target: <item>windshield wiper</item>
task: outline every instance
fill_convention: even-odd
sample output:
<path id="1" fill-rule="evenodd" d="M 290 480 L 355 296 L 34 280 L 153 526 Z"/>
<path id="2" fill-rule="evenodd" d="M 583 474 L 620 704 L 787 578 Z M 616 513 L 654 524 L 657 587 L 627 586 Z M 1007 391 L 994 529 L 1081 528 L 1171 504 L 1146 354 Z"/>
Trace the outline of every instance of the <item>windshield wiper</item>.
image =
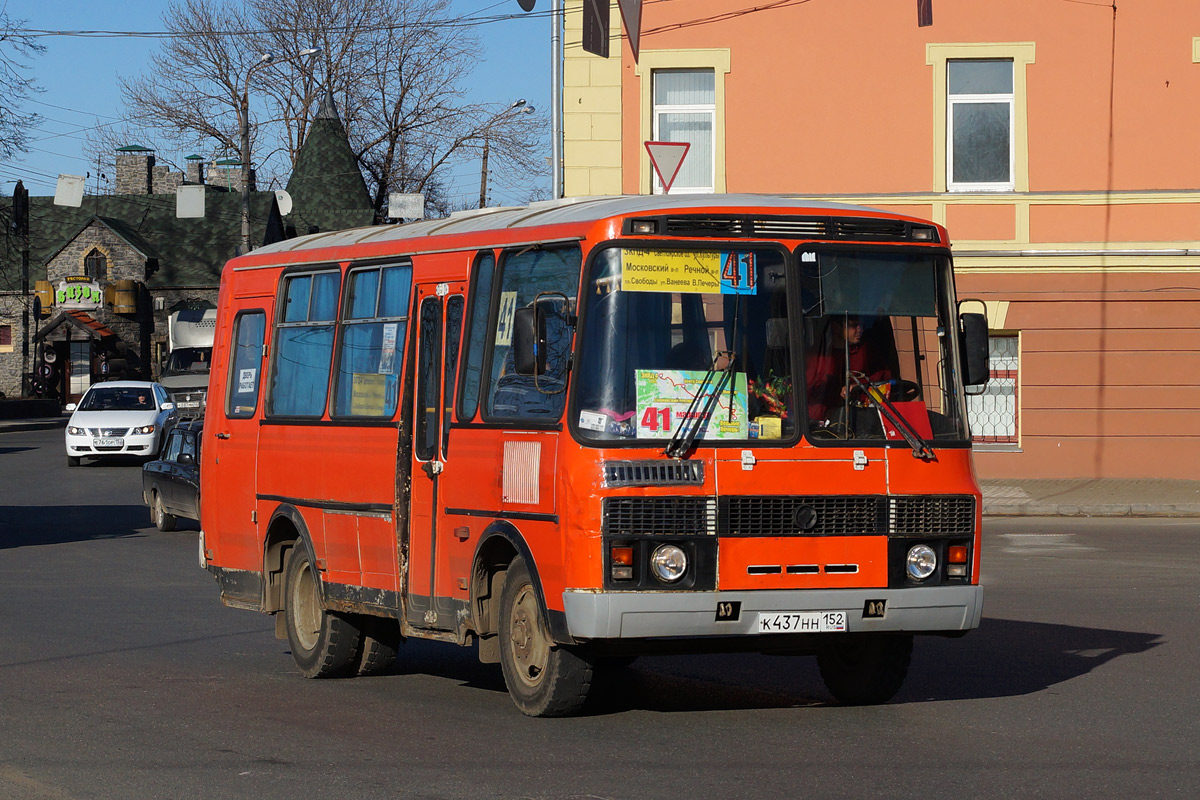
<path id="1" fill-rule="evenodd" d="M 683 458 L 689 452 L 700 433 L 708 423 L 716 407 L 725 384 L 730 379 L 734 362 L 733 351 L 718 351 L 677 427 L 663 452 L 670 458 Z M 716 365 L 722 356 L 726 356 L 727 362 L 719 371 Z"/>
<path id="2" fill-rule="evenodd" d="M 912 450 L 913 457 L 929 460 L 935 459 L 934 453 L 928 444 L 890 401 L 880 393 L 878 397 L 872 390 L 871 383 L 864 374 L 857 372 L 848 372 L 849 377 L 881 414 L 888 419 L 905 440 Z"/>

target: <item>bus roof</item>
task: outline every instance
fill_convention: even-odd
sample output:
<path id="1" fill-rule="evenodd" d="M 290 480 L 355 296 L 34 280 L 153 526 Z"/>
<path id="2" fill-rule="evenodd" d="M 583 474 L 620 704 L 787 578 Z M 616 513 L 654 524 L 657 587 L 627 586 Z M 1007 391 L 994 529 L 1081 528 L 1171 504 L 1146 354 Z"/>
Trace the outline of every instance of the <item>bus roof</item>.
<path id="1" fill-rule="evenodd" d="M 456 212 L 445 218 L 418 221 L 395 225 L 383 225 L 313 234 L 279 242 L 254 250 L 255 255 L 289 252 L 362 244 L 372 244 L 433 236 L 450 235 L 501 229 L 517 229 L 548 225 L 592 223 L 615 216 L 719 208 L 729 213 L 744 210 L 764 210 L 790 213 L 894 215 L 879 209 L 779 195 L 735 194 L 695 194 L 691 195 L 638 195 L 575 197 L 533 203 L 527 206 L 487 208 Z"/>

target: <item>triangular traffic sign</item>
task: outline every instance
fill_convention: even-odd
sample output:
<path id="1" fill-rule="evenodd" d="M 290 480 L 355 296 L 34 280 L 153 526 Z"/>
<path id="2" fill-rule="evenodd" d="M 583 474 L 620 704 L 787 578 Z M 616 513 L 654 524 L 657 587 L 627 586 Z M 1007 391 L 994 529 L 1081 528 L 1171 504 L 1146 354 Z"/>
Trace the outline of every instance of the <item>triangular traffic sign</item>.
<path id="1" fill-rule="evenodd" d="M 664 193 L 669 193 L 671 187 L 679 172 L 682 162 L 690 147 L 690 143 L 678 142 L 647 141 L 644 144 L 649 156 L 651 164 L 663 186 Z"/>
<path id="2" fill-rule="evenodd" d="M 638 63 L 642 4 L 642 0 L 618 0 L 621 16 L 625 31 L 629 39 L 634 62 Z"/>

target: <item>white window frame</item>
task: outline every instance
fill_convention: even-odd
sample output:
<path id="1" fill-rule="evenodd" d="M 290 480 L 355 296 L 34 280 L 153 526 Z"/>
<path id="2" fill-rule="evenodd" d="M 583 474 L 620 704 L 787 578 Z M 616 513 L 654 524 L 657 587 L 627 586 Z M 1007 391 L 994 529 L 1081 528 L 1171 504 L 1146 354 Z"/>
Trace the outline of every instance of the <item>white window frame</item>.
<path id="1" fill-rule="evenodd" d="M 1009 60 L 1014 72 L 1013 79 L 1014 91 L 1005 93 L 961 94 L 954 94 L 947 88 L 946 131 L 946 170 L 948 191 L 1013 191 L 1015 187 L 1016 156 L 1015 93 L 1016 78 L 1014 61 L 1007 59 L 955 59 L 946 61 L 947 87 L 949 83 L 949 72 L 952 61 L 989 60 Z M 955 181 L 953 172 L 954 158 L 954 110 L 958 104 L 990 104 L 1006 106 L 1008 111 L 1008 140 L 1009 144 L 1008 163 L 1008 180 L 999 182 L 977 182 Z"/>
<path id="2" fill-rule="evenodd" d="M 672 186 L 672 191 L 676 194 L 715 194 L 717 110 L 715 87 L 714 89 L 714 102 L 705 104 L 655 104 L 652 109 L 652 133 L 654 141 L 661 141 L 660 128 L 660 116 L 668 113 L 707 114 L 710 121 L 710 162 L 708 166 L 708 182 L 706 186 L 681 187 Z M 663 185 L 656 174 L 652 174 L 652 192 L 657 195 L 664 193 Z M 651 70 L 651 82 L 655 81 L 659 73 L 678 71 L 679 68 Z M 696 72 L 705 71 L 714 72 L 714 86 L 717 76 L 711 67 L 690 68 Z M 653 97 L 653 88 L 650 95 Z"/>

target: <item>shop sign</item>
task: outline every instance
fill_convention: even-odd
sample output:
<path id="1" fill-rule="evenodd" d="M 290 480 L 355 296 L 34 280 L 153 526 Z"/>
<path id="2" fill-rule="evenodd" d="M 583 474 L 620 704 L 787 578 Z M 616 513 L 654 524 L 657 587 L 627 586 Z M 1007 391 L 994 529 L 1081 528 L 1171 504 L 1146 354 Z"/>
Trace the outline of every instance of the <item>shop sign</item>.
<path id="1" fill-rule="evenodd" d="M 84 277 L 69 277 L 59 283 L 55 295 L 55 304 L 62 308 L 95 309 L 101 306 L 103 299 L 103 292 L 98 282 L 90 278 Z"/>

